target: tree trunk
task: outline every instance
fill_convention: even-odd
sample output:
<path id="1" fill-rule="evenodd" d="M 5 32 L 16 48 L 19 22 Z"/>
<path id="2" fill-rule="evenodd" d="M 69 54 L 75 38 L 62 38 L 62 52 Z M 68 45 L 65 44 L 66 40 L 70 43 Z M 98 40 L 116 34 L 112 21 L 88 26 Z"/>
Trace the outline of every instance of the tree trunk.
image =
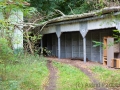
<path id="1" fill-rule="evenodd" d="M 27 30 L 26 32 L 26 37 L 27 41 L 30 51 L 31 54 L 34 54 L 34 52 L 32 48 L 32 45 L 29 39 L 29 35 Z"/>

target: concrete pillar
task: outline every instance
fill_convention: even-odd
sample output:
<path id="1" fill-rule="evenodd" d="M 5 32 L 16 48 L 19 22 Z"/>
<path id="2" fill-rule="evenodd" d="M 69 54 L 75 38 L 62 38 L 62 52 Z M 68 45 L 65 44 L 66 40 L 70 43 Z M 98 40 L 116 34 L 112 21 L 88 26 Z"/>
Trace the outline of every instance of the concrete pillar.
<path id="1" fill-rule="evenodd" d="M 60 37 L 58 37 L 58 59 L 62 58 L 61 57 L 61 46 L 60 41 Z"/>
<path id="2" fill-rule="evenodd" d="M 86 37 L 84 37 L 83 40 L 83 51 L 84 63 L 86 63 Z"/>
<path id="3" fill-rule="evenodd" d="M 60 39 L 61 33 L 61 29 L 60 25 L 57 25 L 56 28 L 56 32 L 58 40 L 58 59 L 62 58 L 61 57 L 61 48 Z"/>
<path id="4" fill-rule="evenodd" d="M 40 44 L 41 42 L 41 47 L 40 45 L 41 51 L 41 55 L 43 55 L 43 38 L 41 36 Z"/>
<path id="5" fill-rule="evenodd" d="M 80 32 L 83 38 L 83 51 L 84 63 L 86 63 L 86 36 L 88 32 L 88 22 L 84 21 L 86 22 L 80 22 Z"/>
<path id="6" fill-rule="evenodd" d="M 22 24 L 18 25 L 16 26 L 18 27 L 14 27 L 14 28 L 10 26 L 10 29 L 13 30 L 14 30 L 12 40 L 13 46 L 12 46 L 15 52 L 17 53 L 20 51 L 20 53 L 22 49 L 23 51 L 23 35 L 24 31 L 23 33 L 23 28 Z M 17 10 L 14 11 L 13 9 L 11 12 L 11 14 L 9 18 L 10 22 L 16 24 L 24 22 L 23 21 L 23 12 L 20 10 L 15 11 Z M 17 52 L 16 51 L 17 49 Z"/>

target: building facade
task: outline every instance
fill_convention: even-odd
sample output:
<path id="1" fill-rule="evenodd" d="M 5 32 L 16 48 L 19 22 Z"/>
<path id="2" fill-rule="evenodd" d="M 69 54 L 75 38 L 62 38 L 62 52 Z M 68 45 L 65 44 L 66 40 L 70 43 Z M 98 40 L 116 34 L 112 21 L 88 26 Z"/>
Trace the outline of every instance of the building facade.
<path id="1" fill-rule="evenodd" d="M 112 8 L 106 8 L 99 12 L 103 12 L 101 15 L 96 15 L 96 13 L 100 13 L 98 12 L 88 13 L 77 15 L 62 16 L 62 17 L 54 19 L 48 22 L 48 23 L 45 28 L 41 32 L 43 36 L 41 43 L 41 47 L 46 47 L 51 51 L 51 55 L 55 56 L 59 58 L 83 58 L 85 63 L 87 57 L 89 60 L 102 63 L 103 57 L 103 44 L 98 45 L 100 46 L 94 47 L 93 47 L 95 43 L 92 42 L 94 41 L 103 42 L 103 37 L 112 36 L 113 36 L 113 30 L 118 29 L 120 29 L 119 15 L 120 13 L 119 11 L 120 7 L 114 7 Z M 110 13 L 113 12 L 112 14 Z"/>

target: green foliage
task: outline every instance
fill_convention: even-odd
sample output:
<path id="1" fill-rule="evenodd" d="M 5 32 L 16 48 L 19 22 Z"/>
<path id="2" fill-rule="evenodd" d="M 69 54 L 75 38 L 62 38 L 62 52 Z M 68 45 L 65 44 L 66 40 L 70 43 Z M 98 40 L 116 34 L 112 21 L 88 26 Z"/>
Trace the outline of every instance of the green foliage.
<path id="1" fill-rule="evenodd" d="M 32 0 L 30 1 L 31 5 L 32 6 L 36 7 L 38 10 L 44 14 L 46 14 L 50 13 L 53 8 L 56 7 L 56 4 L 55 4 L 57 0 Z M 48 9 L 48 7 L 49 7 L 49 8 Z"/>
<path id="2" fill-rule="evenodd" d="M 95 47 L 99 46 L 103 44 L 102 42 L 95 41 L 91 41 L 94 43 L 93 47 Z"/>
<path id="3" fill-rule="evenodd" d="M 114 43 L 110 42 L 109 43 L 108 48 L 114 45 L 115 44 L 120 43 L 120 30 L 113 30 Z M 97 41 L 93 41 L 95 40 L 91 41 L 94 43 L 93 47 L 97 47 L 98 46 L 103 45 L 103 48 L 106 49 L 106 48 L 103 44 L 103 42 Z"/>
<path id="4" fill-rule="evenodd" d="M 7 78 L 6 79 L 5 81 L 4 79 L 0 77 L 0 90 L 31 90 L 29 89 L 34 90 L 44 90 L 44 84 L 48 83 L 47 82 L 46 79 L 47 81 L 48 74 L 48 70 L 46 66 L 46 59 L 42 57 L 40 57 L 37 55 L 35 56 L 27 54 L 28 55 L 22 55 L 19 57 L 17 59 L 18 62 L 14 62 L 13 64 L 8 64 L 6 67 L 6 73 L 3 77 Z M 5 67 L 3 65 L 3 64 L 0 64 L 0 69 Z M 4 73 L 0 72 L 0 76 Z"/>
<path id="5" fill-rule="evenodd" d="M 43 49 L 43 53 L 44 52 L 46 56 L 50 56 L 51 55 L 51 51 L 46 48 L 48 47 L 44 47 Z"/>
<path id="6" fill-rule="evenodd" d="M 0 60 L 2 63 L 6 63 L 10 61 L 8 60 L 14 60 L 13 50 L 9 47 L 8 41 L 4 38 L 0 38 Z"/>
<path id="7" fill-rule="evenodd" d="M 31 45 L 31 47 L 34 52 L 34 54 L 38 54 L 38 52 L 40 51 L 40 47 L 37 45 L 39 40 L 40 41 L 40 39 L 41 39 L 42 35 L 37 32 L 35 32 L 35 33 L 31 31 L 28 32 L 28 36 L 26 35 L 26 33 L 24 33 L 24 47 L 25 47 L 25 50 L 29 52 L 30 51 L 30 48 L 29 47 L 27 47 L 28 44 L 27 43 L 28 43 L 28 38 L 29 38 Z M 26 43 L 26 44 L 25 43 Z M 26 45 L 27 44 L 27 45 Z"/>
<path id="8" fill-rule="evenodd" d="M 113 30 L 113 35 L 115 39 L 115 43 L 120 43 L 120 30 Z"/>
<path id="9" fill-rule="evenodd" d="M 21 38 L 18 34 L 17 32 L 17 35 L 15 35 L 16 31 L 15 33 L 15 29 L 19 29 L 23 26 L 19 26 L 20 24 L 24 26 L 23 20 L 22 21 L 23 15 L 22 17 L 23 13 L 25 17 L 27 17 L 31 18 L 33 14 L 34 14 L 38 11 L 33 7 L 30 7 L 26 5 L 28 3 L 24 2 L 27 0 L 1 0 L 0 5 L 0 35 L 1 37 L 6 39 L 8 42 L 8 46 L 12 48 L 10 49 L 14 49 L 14 45 L 13 47 L 14 44 L 19 44 L 20 42 L 20 38 Z M 22 22 L 23 24 L 21 24 Z"/>
<path id="10" fill-rule="evenodd" d="M 34 14 L 37 12 L 37 9 L 33 7 L 28 7 L 24 9 L 22 9 L 22 11 L 24 15 L 24 17 L 29 17 L 30 19 L 33 15 Z"/>
<path id="11" fill-rule="evenodd" d="M 79 14 L 92 11 L 93 10 L 97 10 L 101 9 L 105 7 L 116 6 L 114 5 L 119 6 L 119 1 L 117 0 L 32 0 L 30 1 L 31 5 L 31 6 L 36 7 L 40 13 L 41 12 L 44 16 L 45 14 L 49 20 L 51 15 L 52 18 L 59 16 L 60 16 L 60 14 L 55 12 L 55 9 L 57 9 L 61 11 L 62 12 L 67 15 L 72 14 Z"/>

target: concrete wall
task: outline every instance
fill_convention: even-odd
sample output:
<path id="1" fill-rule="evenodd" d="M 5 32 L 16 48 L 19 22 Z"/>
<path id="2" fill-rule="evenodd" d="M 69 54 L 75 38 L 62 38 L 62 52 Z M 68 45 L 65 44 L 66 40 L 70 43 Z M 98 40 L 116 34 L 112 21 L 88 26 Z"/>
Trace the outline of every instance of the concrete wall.
<path id="1" fill-rule="evenodd" d="M 61 58 L 67 57 L 66 56 L 66 49 L 65 51 L 66 47 L 65 38 L 65 33 L 62 33 L 61 38 Z"/>
<path id="2" fill-rule="evenodd" d="M 73 58 L 77 57 L 78 58 L 83 58 L 83 39 L 80 33 L 81 32 L 64 32 L 66 33 L 62 33 L 61 38 L 61 58 Z M 102 56 L 103 52 L 103 48 L 102 48 L 103 46 L 101 45 L 97 47 L 93 47 L 94 43 L 91 41 L 95 40 L 93 41 L 99 41 L 103 42 L 103 37 L 106 36 L 111 36 L 112 32 L 112 29 L 108 29 L 104 30 L 99 30 L 89 31 L 86 37 L 86 54 L 88 55 L 86 55 L 89 60 L 99 62 L 103 63 L 102 62 L 102 58 L 103 60 Z M 58 50 L 57 37 L 55 33 L 54 34 L 50 34 L 46 35 L 47 37 L 47 43 L 48 41 L 47 46 L 49 50 L 49 47 L 52 52 L 52 55 L 56 56 L 57 58 L 58 54 Z M 52 42 L 52 47 L 50 43 L 50 42 Z"/>
<path id="3" fill-rule="evenodd" d="M 55 33 L 56 31 L 56 27 L 54 26 L 48 26 L 50 27 L 45 27 L 42 31 L 41 33 L 44 34 Z"/>
<path id="4" fill-rule="evenodd" d="M 116 27 L 116 23 L 114 22 L 117 20 L 110 18 L 112 17 L 105 17 L 107 18 L 93 20 L 87 21 L 86 20 L 86 24 L 87 30 L 95 30 L 100 29 L 111 28 Z M 84 22 L 72 22 L 74 23 L 63 24 L 59 25 L 61 29 L 61 32 L 69 32 L 80 31 L 83 29 L 79 26 L 83 25 L 82 26 L 84 25 L 82 23 Z M 42 34 L 56 33 L 56 27 L 58 27 L 54 25 L 54 27 L 52 24 L 51 26 L 45 27 L 42 32 Z"/>
<path id="5" fill-rule="evenodd" d="M 114 21 L 116 21 L 110 17 L 107 18 L 100 19 L 94 20 L 92 20 L 88 21 L 88 30 L 93 30 L 102 29 L 109 28 L 116 27 L 116 25 Z"/>
<path id="6" fill-rule="evenodd" d="M 61 25 L 61 32 L 68 32 L 75 31 L 79 31 L 79 23 L 69 23 L 71 24 L 67 24 Z"/>

